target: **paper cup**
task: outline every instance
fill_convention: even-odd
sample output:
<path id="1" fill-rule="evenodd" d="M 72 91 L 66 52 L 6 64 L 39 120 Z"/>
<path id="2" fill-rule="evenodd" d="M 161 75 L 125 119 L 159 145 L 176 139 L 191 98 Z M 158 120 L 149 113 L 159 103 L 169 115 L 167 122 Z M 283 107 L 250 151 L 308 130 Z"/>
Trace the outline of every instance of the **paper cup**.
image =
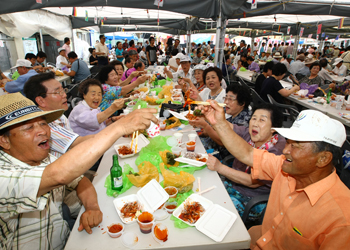
<path id="1" fill-rule="evenodd" d="M 160 135 L 160 125 L 158 124 L 154 124 L 152 121 L 150 126 L 146 131 L 149 137 L 155 137 L 159 135 Z"/>
<path id="2" fill-rule="evenodd" d="M 124 115 L 126 115 L 130 113 L 132 111 L 129 109 L 124 109 L 123 112 Z"/>
<path id="3" fill-rule="evenodd" d="M 151 233 L 153 225 L 154 225 L 154 219 L 153 215 L 147 212 L 143 212 L 142 214 L 138 216 L 137 221 L 139 225 L 140 229 L 140 231 L 144 234 L 146 234 Z"/>
<path id="4" fill-rule="evenodd" d="M 183 135 L 182 133 L 174 133 L 174 135 L 173 135 L 177 141 L 177 144 L 181 144 L 182 143 L 182 139 Z"/>
<path id="5" fill-rule="evenodd" d="M 188 134 L 189 141 L 194 141 L 195 143 L 197 135 L 198 134 L 190 133 L 192 134 Z"/>

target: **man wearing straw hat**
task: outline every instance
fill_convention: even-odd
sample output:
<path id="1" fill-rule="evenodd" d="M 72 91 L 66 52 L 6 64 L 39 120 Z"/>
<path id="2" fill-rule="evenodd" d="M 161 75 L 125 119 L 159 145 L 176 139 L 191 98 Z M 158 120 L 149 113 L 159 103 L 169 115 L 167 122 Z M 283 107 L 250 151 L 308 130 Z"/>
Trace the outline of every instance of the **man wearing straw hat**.
<path id="1" fill-rule="evenodd" d="M 86 209 L 80 219 L 79 231 L 85 229 L 87 233 L 92 234 L 91 228 L 97 226 L 102 220 L 102 213 L 98 205 L 96 192 L 90 181 L 85 177 L 81 176 L 105 151 L 111 147 L 116 140 L 125 134 L 130 134 L 137 130 L 149 127 L 151 121 L 158 122 L 153 114 L 157 111 L 153 109 L 136 110 L 121 120 L 112 124 L 89 140 L 75 147 L 58 159 L 49 154 L 50 129 L 48 124 L 61 116 L 64 110 L 42 111 L 31 101 L 19 93 L 0 96 L 0 184 L 2 188 L 0 192 L 0 249 L 63 249 L 70 232 L 67 222 L 62 219 L 62 202 L 65 192 L 65 186 L 76 189 L 78 196 Z"/>
<path id="2" fill-rule="evenodd" d="M 224 145 L 234 157 L 248 166 L 252 166 L 252 178 L 273 181 L 265 215 L 262 225 L 253 227 L 249 231 L 251 238 L 251 249 L 255 250 L 262 249 L 296 249 L 300 250 L 333 249 L 349 249 L 350 243 L 350 191 L 342 182 L 336 173 L 335 168 L 341 158 L 340 150 L 346 138 L 346 132 L 343 124 L 318 111 L 312 110 L 305 110 L 300 113 L 291 128 L 272 128 L 288 140 L 281 156 L 277 156 L 266 151 L 254 148 L 246 142 L 230 128 L 225 119 L 225 111 L 215 101 L 209 100 L 211 106 L 202 108 L 202 113 L 217 132 Z M 219 168 L 217 172 L 225 175 L 225 170 Z"/>

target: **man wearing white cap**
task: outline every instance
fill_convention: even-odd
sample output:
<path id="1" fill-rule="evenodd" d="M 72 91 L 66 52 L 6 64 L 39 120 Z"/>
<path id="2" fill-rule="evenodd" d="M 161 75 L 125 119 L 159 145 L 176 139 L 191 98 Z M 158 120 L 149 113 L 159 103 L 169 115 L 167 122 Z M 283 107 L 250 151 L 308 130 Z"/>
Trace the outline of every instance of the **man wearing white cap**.
<path id="1" fill-rule="evenodd" d="M 184 55 L 182 57 L 181 55 L 180 63 L 182 70 L 178 70 L 177 72 L 173 73 L 167 69 L 167 67 L 164 68 L 164 72 L 168 77 L 173 79 L 173 81 L 178 81 L 178 79 L 183 78 L 187 78 L 191 79 L 193 74 L 193 70 L 190 68 L 191 64 L 191 61 L 189 57 L 190 56 Z"/>
<path id="2" fill-rule="evenodd" d="M 64 48 L 62 47 L 58 49 L 59 54 L 56 59 L 56 67 L 59 69 L 61 69 L 65 67 L 70 68 L 71 66 L 68 62 L 66 55 L 66 52 Z"/>
<path id="3" fill-rule="evenodd" d="M 10 93 L 12 93 L 21 92 L 23 95 L 23 89 L 24 85 L 31 76 L 39 74 L 34 70 L 33 71 L 30 61 L 29 61 L 25 59 L 18 59 L 15 66 L 10 69 L 15 69 L 15 67 L 20 75 L 16 80 L 9 82 L 5 85 L 5 90 Z"/>
<path id="4" fill-rule="evenodd" d="M 344 126 L 338 121 L 330 118 L 321 112 L 313 110 L 304 110 L 299 115 L 291 128 L 273 128 L 288 140 L 281 156 L 277 156 L 266 151 L 253 148 L 231 129 L 225 120 L 224 108 L 219 107 L 216 102 L 209 100 L 211 106 L 202 108 L 205 117 L 217 132 L 224 145 L 234 157 L 248 166 L 252 166 L 252 178 L 273 181 L 265 215 L 262 225 L 253 227 L 249 230 L 251 238 L 251 249 L 255 250 L 262 249 L 348 249 L 350 245 L 350 191 L 341 181 L 335 172 L 335 166 L 341 159 L 340 149 L 346 138 L 346 132 Z M 218 173 L 221 173 L 222 169 L 218 169 Z"/>
<path id="5" fill-rule="evenodd" d="M 172 71 L 173 73 L 177 72 L 177 71 L 179 68 L 180 64 L 180 60 L 183 55 L 182 53 L 175 53 L 178 51 L 172 50 L 172 56 L 169 60 L 168 65 Z"/>
<path id="6" fill-rule="evenodd" d="M 343 76 L 345 77 L 347 72 L 347 68 L 344 64 L 343 66 L 343 59 L 341 58 L 336 58 L 334 61 L 333 66 L 335 66 L 333 70 L 331 71 L 336 75 Z"/>

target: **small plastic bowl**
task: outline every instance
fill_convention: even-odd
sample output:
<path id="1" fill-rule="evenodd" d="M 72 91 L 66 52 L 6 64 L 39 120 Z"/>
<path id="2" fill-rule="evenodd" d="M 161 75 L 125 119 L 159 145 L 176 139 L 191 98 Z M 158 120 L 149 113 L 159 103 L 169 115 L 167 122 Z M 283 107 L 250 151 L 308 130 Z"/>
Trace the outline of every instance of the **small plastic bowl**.
<path id="1" fill-rule="evenodd" d="M 176 208 L 178 205 L 179 204 L 175 201 L 173 202 L 166 202 L 165 205 L 165 210 L 170 214 L 174 213 L 173 212 Z M 173 205 L 177 206 L 174 208 L 167 208 L 167 206 L 173 206 Z"/>
<path id="2" fill-rule="evenodd" d="M 308 96 L 309 99 L 313 99 L 314 97 L 314 95 L 310 94 Z"/>
<path id="3" fill-rule="evenodd" d="M 111 224 L 111 225 L 106 228 L 108 228 L 107 232 L 108 234 L 111 238 L 118 238 L 122 235 L 124 231 L 124 226 L 120 223 L 116 223 L 118 224 Z M 120 225 L 122 228 L 122 230 L 116 233 L 112 233 L 109 231 L 110 230 L 108 229 L 114 225 Z"/>
<path id="4" fill-rule="evenodd" d="M 178 193 L 178 192 L 177 188 L 172 186 L 167 186 L 169 187 L 164 188 L 167 193 L 169 194 L 169 198 L 176 198 L 176 197 Z M 172 191 L 171 190 L 176 190 L 176 193 L 175 193 L 171 195 L 168 193 Z"/>
<path id="5" fill-rule="evenodd" d="M 125 232 L 121 238 L 122 242 L 122 243 L 125 247 L 133 249 L 131 248 L 135 247 L 138 244 L 139 240 L 139 238 L 137 234 L 133 232 Z"/>
<path id="6" fill-rule="evenodd" d="M 154 225 L 152 229 L 152 235 L 156 242 L 157 241 L 159 244 L 164 245 L 169 239 L 169 231 L 167 227 L 163 224 L 162 223 L 158 223 Z M 155 234 L 155 228 L 157 227 L 163 231 L 165 230 L 167 234 L 167 237 L 165 241 L 163 240 L 158 239 L 156 235 Z"/>
<path id="7" fill-rule="evenodd" d="M 180 157 L 182 152 L 182 148 L 178 147 L 174 147 L 172 148 L 171 149 L 172 153 L 174 154 L 176 158 Z"/>

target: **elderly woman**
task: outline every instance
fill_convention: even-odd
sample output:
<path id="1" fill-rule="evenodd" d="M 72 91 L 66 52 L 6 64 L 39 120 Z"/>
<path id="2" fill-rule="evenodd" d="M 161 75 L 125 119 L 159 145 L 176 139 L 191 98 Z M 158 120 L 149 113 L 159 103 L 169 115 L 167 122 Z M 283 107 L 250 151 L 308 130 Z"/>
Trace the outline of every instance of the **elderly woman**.
<path id="1" fill-rule="evenodd" d="M 102 101 L 100 105 L 102 111 L 106 110 L 113 103 L 115 99 L 121 98 L 131 92 L 134 88 L 138 86 L 146 80 L 148 76 L 142 76 L 132 83 L 125 86 L 119 86 L 121 77 L 116 71 L 113 66 L 108 65 L 103 67 L 99 73 L 99 79 L 102 84 L 104 94 L 103 95 Z"/>
<path id="2" fill-rule="evenodd" d="M 250 104 L 251 100 L 250 92 L 248 88 L 237 84 L 228 86 L 226 90 L 226 95 L 224 99 L 224 103 L 226 104 L 225 110 L 226 114 L 226 119 L 229 123 L 247 127 L 251 116 L 251 112 L 248 108 Z M 202 128 L 202 136 L 200 137 L 203 144 L 206 149 L 214 148 L 214 149 L 219 151 L 220 155 L 220 160 L 231 154 L 227 150 L 223 145 L 216 131 L 202 118 L 196 118 L 198 119 L 188 122 L 193 126 Z"/>
<path id="3" fill-rule="evenodd" d="M 120 99 L 114 100 L 112 104 L 102 112 L 99 107 L 102 100 L 103 93 L 102 84 L 97 80 L 93 79 L 89 79 L 81 83 L 79 90 L 79 94 L 84 100 L 79 103 L 72 111 L 69 116 L 70 125 L 73 131 L 81 136 L 95 134 L 104 129 L 108 125 L 112 122 L 116 121 L 119 118 L 115 117 L 108 118 L 124 106 L 124 99 Z"/>
<path id="4" fill-rule="evenodd" d="M 311 64 L 310 69 L 310 76 L 305 76 L 301 79 L 299 81 L 296 79 L 291 75 L 289 76 L 297 83 L 306 83 L 309 85 L 318 84 L 316 85 L 320 86 L 323 84 L 323 80 L 322 79 L 318 74 L 319 73 L 321 69 L 321 65 L 317 62 L 315 62 Z"/>
<path id="5" fill-rule="evenodd" d="M 202 64 L 197 64 L 193 69 L 194 74 L 192 75 L 191 79 L 187 78 L 183 78 L 178 80 L 179 85 L 180 85 L 185 93 L 186 89 L 186 83 L 188 83 L 191 88 L 194 88 L 198 90 L 198 92 L 200 92 L 204 89 L 206 88 L 203 77 L 203 73 L 206 68 L 206 66 Z"/>
<path id="6" fill-rule="evenodd" d="M 270 104 L 263 104 L 258 107 L 255 107 L 249 124 L 249 128 L 242 126 L 234 125 L 230 124 L 235 132 L 239 135 L 253 147 L 259 149 L 263 149 L 269 152 L 277 155 L 281 155 L 286 142 L 284 138 L 276 133 L 273 127 L 282 128 L 283 116 L 277 107 Z M 242 216 L 246 205 L 251 198 L 260 195 L 270 194 L 271 182 L 252 179 L 250 166 L 247 166 L 236 159 L 233 161 L 232 168 L 223 164 L 216 158 L 210 155 L 207 163 L 208 169 L 218 172 L 222 177 L 224 185 L 240 215 Z M 266 206 L 266 204 L 261 204 L 253 207 L 250 216 L 254 218 L 258 217 Z"/>
<path id="7" fill-rule="evenodd" d="M 219 68 L 215 67 L 210 67 L 203 71 L 203 76 L 204 84 L 205 82 L 207 88 L 204 88 L 199 94 L 199 91 L 195 88 L 191 88 L 190 98 L 194 100 L 201 101 L 205 101 L 209 99 L 211 99 L 215 100 L 219 103 L 223 103 L 224 101 L 225 93 L 225 89 L 221 87 L 221 82 L 223 78 L 222 72 Z"/>

